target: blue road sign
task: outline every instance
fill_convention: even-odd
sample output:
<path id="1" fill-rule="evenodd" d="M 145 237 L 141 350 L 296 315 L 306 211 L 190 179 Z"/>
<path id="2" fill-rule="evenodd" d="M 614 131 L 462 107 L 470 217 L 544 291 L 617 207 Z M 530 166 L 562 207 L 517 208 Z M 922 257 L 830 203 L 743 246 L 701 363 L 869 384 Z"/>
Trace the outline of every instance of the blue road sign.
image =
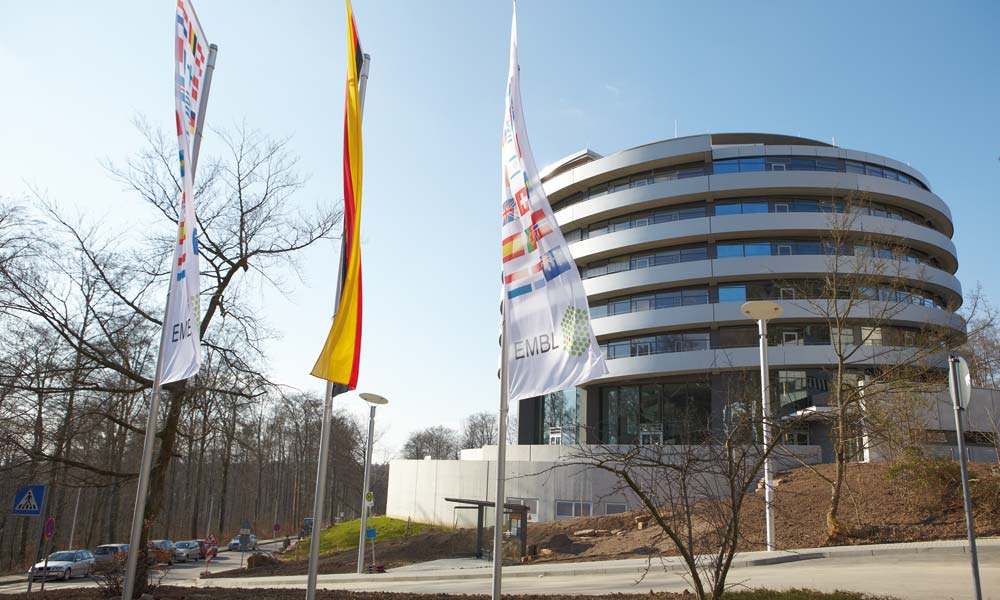
<path id="1" fill-rule="evenodd" d="M 47 487 L 45 484 L 31 484 L 33 485 L 22 486 L 18 488 L 14 496 L 12 513 L 15 515 L 30 516 L 40 516 L 42 512 L 42 507 Z"/>
<path id="2" fill-rule="evenodd" d="M 374 528 L 367 528 L 366 531 L 366 539 L 371 540 L 377 539 L 376 538 L 376 528 L 372 527 Z"/>

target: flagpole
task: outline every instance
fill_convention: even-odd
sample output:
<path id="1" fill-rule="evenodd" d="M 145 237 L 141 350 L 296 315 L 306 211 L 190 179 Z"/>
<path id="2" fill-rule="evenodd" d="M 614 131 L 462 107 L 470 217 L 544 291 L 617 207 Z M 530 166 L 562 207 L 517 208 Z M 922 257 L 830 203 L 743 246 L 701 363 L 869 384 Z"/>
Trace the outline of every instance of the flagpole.
<path id="1" fill-rule="evenodd" d="M 497 473 L 495 508 L 495 519 L 493 551 L 492 600 L 501 600 L 501 587 L 503 554 L 502 547 L 502 530 L 505 500 L 505 465 L 508 405 L 508 370 L 507 341 L 506 337 L 507 303 L 506 291 L 504 291 L 502 305 L 503 309 L 501 334 L 500 405 L 498 428 Z"/>
<path id="2" fill-rule="evenodd" d="M 151 398 L 147 418 L 141 463 L 129 543 L 126 577 L 124 582 L 122 600 L 129 600 L 133 599 L 138 557 L 142 552 L 141 546 L 142 534 L 151 468 L 161 391 L 162 361 L 166 340 L 166 325 L 169 314 L 169 290 L 161 330 L 161 337 Z"/>
<path id="3" fill-rule="evenodd" d="M 134 593 L 138 557 L 141 552 L 142 533 L 150 478 L 157 420 L 161 394 L 162 360 L 166 342 L 166 326 L 169 315 L 169 304 L 170 294 L 168 289 L 161 329 L 161 336 L 146 426 L 141 463 L 129 543 L 126 576 L 123 586 L 123 600 L 131 600 Z M 212 76 L 214 71 L 218 45 L 210 44 L 203 93 L 196 122 L 195 136 L 191 159 L 191 175 L 193 184 L 195 174 Z"/>
<path id="4" fill-rule="evenodd" d="M 337 388 L 335 383 L 328 381 L 325 388 L 324 407 L 321 428 L 320 450 L 318 460 L 316 484 L 314 495 L 313 520 L 313 529 L 311 534 L 307 581 L 306 600 L 315 600 L 322 525 L 321 520 L 325 502 L 327 468 L 329 456 L 329 443 L 331 426 L 333 398 L 336 394 Z M 370 55 L 366 53 L 363 57 L 363 61 L 359 77 L 359 116 L 363 116 L 366 85 L 370 61 Z M 344 258 L 345 248 L 342 235 L 341 259 L 339 265 L 337 298 L 338 307 L 342 293 Z"/>
<path id="5" fill-rule="evenodd" d="M 192 179 L 192 183 L 194 181 L 198 159 L 200 155 L 200 149 L 203 129 L 212 79 L 214 73 L 218 46 L 215 44 L 210 44 L 204 79 L 203 83 L 202 96 L 196 121 L 196 126 L 192 154 L 192 163 L 191 167 Z"/>

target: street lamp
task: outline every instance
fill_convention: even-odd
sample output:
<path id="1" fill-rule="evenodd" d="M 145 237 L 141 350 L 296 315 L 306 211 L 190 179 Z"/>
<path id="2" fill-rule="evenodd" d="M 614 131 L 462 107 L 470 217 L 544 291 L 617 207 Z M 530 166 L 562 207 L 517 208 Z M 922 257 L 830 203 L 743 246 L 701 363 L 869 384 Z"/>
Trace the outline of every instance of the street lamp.
<path id="1" fill-rule="evenodd" d="M 783 314 L 783 308 L 775 302 L 766 301 L 750 301 L 743 304 L 740 309 L 743 315 L 758 322 L 759 334 L 759 346 L 761 377 L 761 392 L 764 451 L 769 452 L 772 435 L 770 418 L 768 353 L 767 334 L 767 320 L 779 317 Z M 770 456 L 768 454 L 764 462 L 765 494 L 766 524 L 766 543 L 768 552 L 776 550 L 775 539 L 774 506 L 773 507 L 774 493 Z"/>
<path id="2" fill-rule="evenodd" d="M 363 493 L 362 498 L 361 517 L 357 573 L 362 575 L 364 568 L 364 556 L 366 541 L 368 509 L 369 481 L 370 468 L 372 457 L 373 438 L 376 406 L 388 404 L 388 400 L 380 395 L 365 392 L 358 395 L 370 405 L 370 413 L 364 472 Z"/>

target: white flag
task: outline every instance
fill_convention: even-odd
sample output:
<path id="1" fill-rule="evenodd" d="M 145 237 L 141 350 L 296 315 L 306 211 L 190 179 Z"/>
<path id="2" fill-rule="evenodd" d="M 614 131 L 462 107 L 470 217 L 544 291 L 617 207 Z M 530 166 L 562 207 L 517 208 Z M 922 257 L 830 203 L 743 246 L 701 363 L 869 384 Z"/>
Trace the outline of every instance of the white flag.
<path id="1" fill-rule="evenodd" d="M 588 303 L 580 276 L 542 188 L 527 137 L 520 95 L 515 11 L 512 23 L 510 57 L 501 157 L 502 169 L 501 202 L 502 206 L 502 259 L 505 336 L 508 364 L 508 399 L 512 401 L 570 388 L 607 373 L 605 361 L 591 328 Z"/>
<path id="2" fill-rule="evenodd" d="M 191 161 L 197 113 L 202 109 L 201 88 L 206 66 L 208 44 L 189 0 L 178 0 L 177 7 L 175 52 L 175 117 L 179 147 L 180 171 L 183 184 L 178 230 L 169 285 L 167 316 L 164 326 L 161 383 L 183 380 L 196 375 L 200 367 L 200 275 L 197 238 L 198 234 L 193 192 Z"/>

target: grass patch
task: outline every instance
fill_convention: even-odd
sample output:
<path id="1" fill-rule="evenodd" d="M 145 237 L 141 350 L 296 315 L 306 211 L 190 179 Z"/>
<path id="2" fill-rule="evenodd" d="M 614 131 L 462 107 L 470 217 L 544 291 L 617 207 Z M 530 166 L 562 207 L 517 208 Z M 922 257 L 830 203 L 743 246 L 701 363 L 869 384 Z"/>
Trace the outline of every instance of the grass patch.
<path id="1" fill-rule="evenodd" d="M 320 538 L 320 553 L 324 554 L 358 548 L 359 542 L 360 518 L 350 521 L 342 522 L 321 531 Z M 376 516 L 368 519 L 368 526 L 376 528 L 377 534 L 376 543 L 389 541 L 421 534 L 437 528 L 429 525 L 410 522 L 385 516 Z M 310 550 L 311 538 L 306 538 L 299 545 L 300 552 L 308 556 Z"/>

